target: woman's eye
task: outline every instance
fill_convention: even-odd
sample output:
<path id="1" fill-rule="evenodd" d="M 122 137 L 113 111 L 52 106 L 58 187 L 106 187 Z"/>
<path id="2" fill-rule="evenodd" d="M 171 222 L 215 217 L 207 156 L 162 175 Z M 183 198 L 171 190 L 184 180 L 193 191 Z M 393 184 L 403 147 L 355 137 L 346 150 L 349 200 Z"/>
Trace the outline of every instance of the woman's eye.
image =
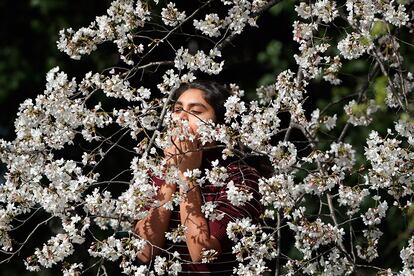
<path id="1" fill-rule="evenodd" d="M 199 114 L 203 112 L 196 110 L 195 110 L 193 110 L 189 111 L 193 114 Z"/>
<path id="2" fill-rule="evenodd" d="M 173 111 L 174 113 L 179 112 L 180 112 L 184 109 L 180 108 L 174 108 Z"/>

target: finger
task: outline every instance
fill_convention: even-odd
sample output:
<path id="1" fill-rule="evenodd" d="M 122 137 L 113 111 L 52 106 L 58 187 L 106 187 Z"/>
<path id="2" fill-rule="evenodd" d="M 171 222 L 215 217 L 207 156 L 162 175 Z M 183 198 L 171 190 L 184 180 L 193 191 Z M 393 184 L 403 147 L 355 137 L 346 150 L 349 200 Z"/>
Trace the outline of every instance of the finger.
<path id="1" fill-rule="evenodd" d="M 194 148 L 196 149 L 200 148 L 201 143 L 199 138 L 200 136 L 198 132 L 192 129 L 191 128 L 190 133 L 191 133 L 193 137 L 192 141 L 193 145 Z"/>
<path id="2" fill-rule="evenodd" d="M 198 151 L 198 144 L 197 140 L 192 140 L 194 141 L 187 140 L 187 146 L 188 150 L 193 152 Z"/>
<path id="3" fill-rule="evenodd" d="M 178 145 L 179 145 L 179 149 L 181 154 L 186 154 L 184 153 L 188 152 L 188 147 L 189 149 L 188 143 L 188 139 L 183 139 L 185 140 L 179 140 Z"/>
<path id="4" fill-rule="evenodd" d="M 181 141 L 178 139 L 171 139 L 173 151 L 174 154 L 178 154 L 182 153 L 182 149 L 180 148 L 182 148 Z"/>
<path id="5" fill-rule="evenodd" d="M 200 140 L 201 136 L 201 135 L 198 131 L 194 131 L 195 140 L 197 141 L 200 146 L 201 144 L 201 138 Z"/>

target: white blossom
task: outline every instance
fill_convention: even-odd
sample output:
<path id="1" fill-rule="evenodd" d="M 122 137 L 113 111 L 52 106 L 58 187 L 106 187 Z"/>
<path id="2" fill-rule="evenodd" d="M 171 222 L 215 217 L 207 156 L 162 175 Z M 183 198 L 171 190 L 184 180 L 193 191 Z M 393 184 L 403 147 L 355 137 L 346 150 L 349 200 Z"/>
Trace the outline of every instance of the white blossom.
<path id="1" fill-rule="evenodd" d="M 301 219 L 297 221 L 288 224 L 290 228 L 295 232 L 295 247 L 304 254 L 304 259 L 308 261 L 311 257 L 314 250 L 315 252 L 320 246 L 325 245 L 332 243 L 336 244 L 342 241 L 342 237 L 344 234 L 344 228 L 338 228 L 330 224 L 323 223 L 319 217 L 314 222 L 310 222 L 305 219 Z"/>
<path id="2" fill-rule="evenodd" d="M 184 242 L 186 241 L 185 232 L 187 231 L 187 227 L 183 225 L 177 225 L 179 226 L 175 228 L 171 230 L 173 231 L 167 232 L 165 234 L 165 238 L 168 240 L 170 240 L 175 243 Z"/>
<path id="3" fill-rule="evenodd" d="M 406 12 L 405 6 L 401 4 L 398 4 L 397 8 L 393 7 L 392 2 L 391 3 L 385 4 L 385 8 L 384 19 L 396 26 L 399 27 L 403 25 L 406 25 L 409 19 L 409 17 L 407 13 Z"/>
<path id="4" fill-rule="evenodd" d="M 74 251 L 73 245 L 69 240 L 68 236 L 65 234 L 59 234 L 50 239 L 41 249 L 37 248 L 33 256 L 28 258 L 26 262 L 26 265 L 28 268 L 33 265 L 30 263 L 34 262 L 46 268 L 50 268 L 58 262 L 62 261 L 68 256 L 72 255 Z M 53 254 L 49 253 L 53 252 Z"/>
<path id="5" fill-rule="evenodd" d="M 338 85 L 341 84 L 341 80 L 337 77 L 338 73 L 342 67 L 342 63 L 339 56 L 335 56 L 332 60 L 330 56 L 325 56 L 324 58 L 326 63 L 330 65 L 328 67 L 324 69 L 323 74 L 323 79 L 334 85 Z"/>
<path id="6" fill-rule="evenodd" d="M 336 8 L 336 3 L 335 1 L 325 0 L 319 0 L 315 2 L 313 10 L 314 10 L 314 15 L 315 15 L 321 19 L 324 23 L 328 23 L 334 20 L 339 14 L 338 10 Z"/>
<path id="7" fill-rule="evenodd" d="M 257 225 L 253 224 L 251 219 L 249 218 L 241 218 L 243 219 L 238 219 L 237 218 L 235 222 L 229 222 L 226 229 L 227 234 L 230 239 L 234 241 L 237 241 L 242 237 L 244 236 L 249 232 L 255 233 L 258 229 Z"/>
<path id="8" fill-rule="evenodd" d="M 218 187 L 222 187 L 226 185 L 228 183 L 224 182 L 228 179 L 229 175 L 226 167 L 220 166 L 218 165 L 219 161 L 217 159 L 214 161 L 212 161 L 212 167 L 209 169 L 205 169 L 206 180 L 207 180 L 213 185 Z"/>
<path id="9" fill-rule="evenodd" d="M 181 12 L 175 7 L 175 3 L 171 2 L 169 2 L 166 8 L 163 8 L 161 13 L 162 19 L 164 23 L 165 24 L 169 26 L 175 26 L 182 22 L 186 17 L 185 12 Z"/>
<path id="10" fill-rule="evenodd" d="M 310 173 L 304 180 L 304 184 L 303 187 L 307 193 L 311 193 L 316 195 L 320 195 L 325 192 L 328 191 L 332 190 L 340 181 L 339 182 L 340 177 L 339 176 L 334 174 L 330 175 L 321 174 L 320 172 Z"/>
<path id="11" fill-rule="evenodd" d="M 194 20 L 194 27 L 202 32 L 202 33 L 211 37 L 216 37 L 221 35 L 220 30 L 222 22 L 222 21 L 217 14 L 213 13 L 212 14 L 208 14 L 206 15 L 204 20 Z"/>
<path id="12" fill-rule="evenodd" d="M 74 263 L 69 266 L 71 267 L 63 268 L 62 271 L 64 276 L 75 276 L 80 274 L 82 270 L 83 266 L 83 264 L 81 263 Z"/>
<path id="13" fill-rule="evenodd" d="M 414 124 L 411 122 L 406 122 L 402 120 L 397 121 L 399 122 L 395 122 L 395 130 L 401 135 L 406 138 L 407 138 L 407 142 L 412 145 L 414 145 Z"/>
<path id="14" fill-rule="evenodd" d="M 369 195 L 369 191 L 367 189 L 363 189 L 356 187 L 351 187 L 343 185 L 339 185 L 339 196 L 338 201 L 339 205 L 349 206 L 348 207 L 347 214 L 352 215 L 356 213 L 360 210 L 360 206 L 362 203 L 365 197 Z"/>
<path id="15" fill-rule="evenodd" d="M 200 261 L 203 263 L 210 263 L 217 259 L 218 252 L 217 251 L 213 249 L 209 249 L 207 250 L 203 248 L 202 252 L 201 253 L 202 260 Z"/>
<path id="16" fill-rule="evenodd" d="M 310 4 L 305 2 L 301 2 L 298 6 L 295 6 L 295 10 L 298 14 L 298 15 L 304 19 L 308 19 L 313 16 L 315 16 L 325 23 L 328 23 L 332 21 L 339 15 L 338 11 L 336 7 L 336 2 L 328 0 L 319 0 L 314 3 Z"/>
<path id="17" fill-rule="evenodd" d="M 212 221 L 216 220 L 220 220 L 224 217 L 225 213 L 220 211 L 216 209 L 217 206 L 218 205 L 213 202 L 207 202 L 201 206 L 201 210 L 204 215 L 208 220 Z"/>
<path id="18" fill-rule="evenodd" d="M 336 125 L 337 119 L 337 115 L 335 114 L 332 116 L 327 116 L 323 118 L 323 123 L 327 130 L 332 130 Z"/>
<path id="19" fill-rule="evenodd" d="M 312 15 L 312 7 L 305 2 L 299 2 L 301 3 L 297 6 L 295 6 L 295 10 L 299 16 L 303 18 L 303 19 L 307 19 L 311 17 Z"/>
<path id="20" fill-rule="evenodd" d="M 335 165 L 334 164 L 331 171 L 338 172 L 346 170 L 351 170 L 353 167 L 355 163 L 355 151 L 350 144 L 339 142 L 341 143 L 335 143 L 335 142 L 330 145 L 331 147 L 329 153 L 333 155 L 334 157 L 333 161 Z"/>
<path id="21" fill-rule="evenodd" d="M 401 272 L 400 271 L 400 275 L 407 275 L 412 273 L 414 269 L 414 240 L 413 235 L 408 242 L 408 245 L 401 250 L 400 255 L 401 258 L 403 263 L 403 268 Z"/>
<path id="22" fill-rule="evenodd" d="M 269 152 L 269 157 L 271 162 L 275 165 L 275 169 L 282 172 L 286 171 L 290 171 L 296 165 L 297 157 L 297 150 L 294 144 L 290 142 L 279 142 L 277 146 L 272 146 L 267 149 L 267 152 Z"/>
<path id="23" fill-rule="evenodd" d="M 180 48 L 177 52 L 174 62 L 176 68 L 180 70 L 185 68 L 191 71 L 198 70 L 210 74 L 218 74 L 222 69 L 225 61 L 218 62 L 214 61 L 214 59 L 221 56 L 221 52 L 217 49 L 211 49 L 208 55 L 204 53 L 204 52 L 200 50 L 194 55 L 190 54 L 188 49 Z"/>
<path id="24" fill-rule="evenodd" d="M 299 43 L 305 43 L 310 39 L 313 37 L 313 32 L 317 30 L 319 26 L 315 23 L 304 23 L 299 21 L 295 21 L 293 25 L 293 40 Z"/>
<path id="25" fill-rule="evenodd" d="M 107 259 L 111 261 L 115 261 L 121 257 L 124 250 L 121 240 L 117 239 L 113 236 L 110 236 L 109 238 L 101 242 L 97 242 L 92 245 L 89 249 L 88 251 L 91 256 L 96 257 L 102 257 Z"/>
<path id="26" fill-rule="evenodd" d="M 225 118 L 225 119 L 228 124 L 231 120 L 236 118 L 246 111 L 245 102 L 241 100 L 238 96 L 234 95 L 229 97 L 226 101 L 224 105 L 226 109 Z"/>
<path id="27" fill-rule="evenodd" d="M 347 59 L 354 59 L 358 58 L 372 49 L 373 45 L 373 43 L 369 35 L 367 34 L 361 34 L 353 32 L 353 33 L 349 34 L 342 40 L 338 43 L 338 49 L 343 57 Z"/>
<path id="28" fill-rule="evenodd" d="M 293 208 L 298 197 L 300 193 L 300 189 L 299 185 L 294 184 L 292 176 L 288 175 L 279 174 L 272 177 L 268 179 L 259 179 L 259 191 L 262 196 L 261 201 L 264 206 L 271 206 L 277 209 L 282 208 Z"/>
<path id="29" fill-rule="evenodd" d="M 178 273 L 182 271 L 181 265 L 178 259 L 176 258 L 179 258 L 179 254 L 175 251 L 172 255 L 171 259 L 167 260 L 167 258 L 158 256 L 155 259 L 154 266 L 155 272 L 159 275 L 163 275 L 167 273 L 167 275 L 178 275 Z"/>
<path id="30" fill-rule="evenodd" d="M 359 125 L 366 126 L 371 123 L 372 119 L 372 114 L 373 114 L 378 110 L 378 106 L 376 104 L 374 100 L 371 100 L 367 103 L 362 103 L 358 104 L 355 100 L 351 100 L 344 108 L 345 112 L 349 117 L 349 122 L 354 125 L 357 126 Z"/>
<path id="31" fill-rule="evenodd" d="M 227 197 L 231 203 L 235 206 L 242 206 L 252 199 L 253 197 L 252 193 L 246 188 L 242 186 L 237 185 L 236 186 L 232 180 L 231 181 L 227 183 L 226 190 Z"/>
<path id="32" fill-rule="evenodd" d="M 386 102 L 389 107 L 394 108 L 401 106 L 407 97 L 414 89 L 414 77 L 412 73 L 408 72 L 406 76 L 404 76 L 397 74 L 391 79 L 390 79 L 386 88 Z"/>
<path id="33" fill-rule="evenodd" d="M 388 209 L 388 205 L 386 201 L 381 202 L 377 207 L 373 208 L 369 208 L 367 212 L 361 216 L 363 220 L 364 224 L 368 225 L 366 226 L 376 225 L 381 223 L 382 218 L 384 218 Z"/>
<path id="34" fill-rule="evenodd" d="M 122 60 L 131 65 L 133 61 L 127 58 L 124 54 L 126 49 L 134 45 L 131 40 L 132 36 L 130 35 L 131 31 L 138 27 L 144 27 L 144 22 L 149 19 L 149 12 L 144 7 L 140 1 L 136 1 L 114 0 L 107 11 L 107 15 L 99 16 L 87 27 L 83 27 L 75 32 L 72 28 L 60 31 L 60 37 L 57 43 L 58 49 L 67 54 L 74 59 L 80 59 L 82 55 L 89 54 L 97 49 L 97 45 L 101 44 L 107 41 L 113 41 L 117 46 Z M 142 51 L 142 45 L 135 46 L 131 51 L 136 53 Z"/>
<path id="35" fill-rule="evenodd" d="M 368 261 L 368 262 L 372 262 L 378 255 L 377 244 L 378 246 L 379 239 L 383 234 L 380 230 L 376 228 L 372 228 L 372 229 L 363 230 L 363 235 L 367 242 L 367 246 L 356 245 L 357 253 L 359 257 L 364 259 Z"/>

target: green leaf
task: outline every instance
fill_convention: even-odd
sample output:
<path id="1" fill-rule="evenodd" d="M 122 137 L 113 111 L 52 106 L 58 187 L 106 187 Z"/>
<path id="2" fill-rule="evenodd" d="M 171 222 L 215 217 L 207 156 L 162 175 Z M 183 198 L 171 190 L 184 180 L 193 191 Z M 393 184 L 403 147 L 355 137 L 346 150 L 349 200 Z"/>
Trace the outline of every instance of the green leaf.
<path id="1" fill-rule="evenodd" d="M 371 42 L 370 38 L 366 36 L 362 36 L 359 40 L 362 45 L 367 46 L 371 44 Z"/>
<path id="2" fill-rule="evenodd" d="M 281 52 L 282 48 L 282 44 L 281 42 L 276 40 L 271 40 L 268 44 L 265 51 L 258 54 L 258 61 L 261 63 L 265 63 L 270 62 L 273 66 L 277 65 Z"/>
<path id="3" fill-rule="evenodd" d="M 376 78 L 374 85 L 375 99 L 376 103 L 382 107 L 385 107 L 386 92 L 386 88 L 388 84 L 388 78 L 384 76 L 379 76 L 381 77 Z"/>
<path id="4" fill-rule="evenodd" d="M 275 5 L 269 9 L 269 13 L 274 16 L 278 16 L 282 11 L 284 6 L 280 3 Z"/>
<path id="5" fill-rule="evenodd" d="M 370 33 L 373 37 L 377 37 L 382 36 L 386 34 L 387 34 L 387 23 L 381 20 L 376 20 L 378 21 L 375 21 L 371 29 Z"/>
<path id="6" fill-rule="evenodd" d="M 259 86 L 264 85 L 269 85 L 275 82 L 276 78 L 274 74 L 266 74 L 264 75 L 259 79 L 258 84 Z"/>

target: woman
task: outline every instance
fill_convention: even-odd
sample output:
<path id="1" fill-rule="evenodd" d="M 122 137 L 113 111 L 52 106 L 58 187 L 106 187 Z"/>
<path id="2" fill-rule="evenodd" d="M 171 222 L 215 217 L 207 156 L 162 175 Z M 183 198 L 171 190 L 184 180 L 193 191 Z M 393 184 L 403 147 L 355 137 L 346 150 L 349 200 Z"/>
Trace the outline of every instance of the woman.
<path id="1" fill-rule="evenodd" d="M 162 204 L 168 202 L 177 190 L 184 196 L 177 209 L 172 211 L 162 207 L 151 209 L 148 216 L 136 224 L 135 231 L 141 237 L 150 242 L 153 246 L 147 244 L 146 248 L 138 255 L 138 259 L 143 262 L 148 262 L 155 256 L 162 253 L 159 248 L 167 249 L 171 253 L 175 251 L 179 252 L 182 259 L 182 274 L 199 274 L 229 275 L 237 264 L 232 253 L 232 243 L 227 237 L 226 230 L 227 224 L 237 218 L 248 217 L 256 220 L 261 212 L 257 183 L 259 175 L 255 169 L 240 162 L 228 160 L 226 162 L 220 159 L 222 148 L 201 149 L 199 140 L 187 141 L 174 140 L 174 146 L 165 150 L 168 165 L 178 166 L 181 178 L 188 183 L 188 191 L 182 191 L 174 185 L 169 184 L 160 179 L 153 178 L 155 184 L 159 185 L 158 199 Z M 173 116 L 187 121 L 191 131 L 197 133 L 198 124 L 199 120 L 206 121 L 211 120 L 217 123 L 223 123 L 225 110 L 224 103 L 230 92 L 222 86 L 214 82 L 197 81 L 192 83 L 183 85 L 175 91 L 174 96 Z M 186 170 L 200 169 L 203 173 L 206 168 L 211 168 L 211 162 L 217 159 L 220 160 L 220 166 L 226 166 L 229 176 L 227 181 L 233 181 L 236 187 L 247 190 L 253 194 L 253 199 L 244 205 L 236 208 L 227 198 L 226 187 L 219 187 L 206 183 L 201 187 L 183 175 Z M 201 206 L 206 202 L 214 202 L 217 211 L 223 214 L 221 220 L 208 220 L 201 211 Z M 165 238 L 165 233 L 174 229 L 180 225 L 185 226 L 185 241 L 178 243 L 173 243 Z M 216 258 L 211 264 L 202 263 L 202 253 L 206 250 L 214 250 Z"/>

